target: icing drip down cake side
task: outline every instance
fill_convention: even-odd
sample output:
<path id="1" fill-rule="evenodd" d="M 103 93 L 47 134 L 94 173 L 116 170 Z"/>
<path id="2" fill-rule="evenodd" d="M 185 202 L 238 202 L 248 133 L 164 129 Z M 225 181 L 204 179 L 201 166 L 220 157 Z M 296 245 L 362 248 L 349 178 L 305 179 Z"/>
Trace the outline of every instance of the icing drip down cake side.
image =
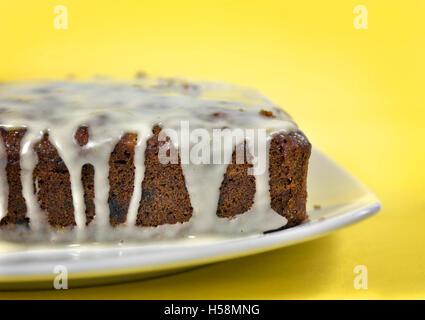
<path id="1" fill-rule="evenodd" d="M 307 174 L 311 145 L 287 113 L 255 91 L 218 83 L 191 83 L 176 79 L 157 79 L 145 78 L 132 81 L 117 81 L 101 80 L 82 82 L 73 81 L 51 82 L 0 83 L 0 236 L 16 239 L 28 238 L 77 240 L 140 239 L 155 239 L 217 234 L 237 235 L 262 232 L 295 226 L 306 220 Z"/>

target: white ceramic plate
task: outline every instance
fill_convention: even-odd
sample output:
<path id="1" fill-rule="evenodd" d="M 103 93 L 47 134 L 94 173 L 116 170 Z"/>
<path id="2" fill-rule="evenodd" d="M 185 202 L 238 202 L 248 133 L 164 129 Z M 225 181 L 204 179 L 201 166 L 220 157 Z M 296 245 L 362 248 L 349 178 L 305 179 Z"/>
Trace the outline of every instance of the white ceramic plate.
<path id="1" fill-rule="evenodd" d="M 379 211 L 381 206 L 378 200 L 370 190 L 324 155 L 313 148 L 310 163 L 308 181 L 308 205 L 309 221 L 299 226 L 285 230 L 271 233 L 254 235 L 237 238 L 209 237 L 169 242 L 160 242 L 146 245 L 136 244 L 97 245 L 93 244 L 68 246 L 64 245 L 47 246 L 33 245 L 22 245 L 0 242 L 0 289 L 45 288 L 52 288 L 55 275 L 54 270 L 55 266 L 64 266 L 68 269 L 69 287 L 84 286 L 140 279 L 176 272 L 193 267 L 279 248 L 312 239 L 365 218 Z M 315 205 L 320 205 L 320 209 L 314 209 Z"/>

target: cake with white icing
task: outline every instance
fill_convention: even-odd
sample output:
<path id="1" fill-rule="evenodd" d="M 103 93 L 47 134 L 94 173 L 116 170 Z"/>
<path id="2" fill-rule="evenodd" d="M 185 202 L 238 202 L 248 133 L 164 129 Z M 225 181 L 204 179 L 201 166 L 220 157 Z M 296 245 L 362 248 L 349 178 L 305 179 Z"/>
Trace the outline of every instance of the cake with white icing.
<path id="1" fill-rule="evenodd" d="M 255 91 L 217 83 L 191 83 L 176 79 L 158 79 L 145 78 L 132 81 L 80 81 L 4 83 L 0 85 L 0 234 L 15 233 L 37 235 L 53 238 L 59 234 L 72 239 L 138 238 L 143 239 L 194 236 L 202 234 L 230 234 L 255 233 L 295 226 L 306 220 L 306 181 L 311 145 L 288 114 Z M 262 145 L 261 136 L 264 132 L 265 138 Z M 259 165 L 262 158 L 264 170 Z"/>

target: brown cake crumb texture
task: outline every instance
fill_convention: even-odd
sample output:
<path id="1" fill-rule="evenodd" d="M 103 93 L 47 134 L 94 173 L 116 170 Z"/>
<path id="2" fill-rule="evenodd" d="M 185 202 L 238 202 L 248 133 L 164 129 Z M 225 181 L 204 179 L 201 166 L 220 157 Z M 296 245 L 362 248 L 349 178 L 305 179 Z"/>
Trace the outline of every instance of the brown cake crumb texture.
<path id="1" fill-rule="evenodd" d="M 306 208 L 307 190 L 307 177 L 308 161 L 311 151 L 311 145 L 301 132 L 296 132 L 285 135 L 278 135 L 273 138 L 270 145 L 269 158 L 269 183 L 272 209 L 285 217 L 288 221 L 286 228 L 299 224 L 307 218 Z"/>
<path id="2" fill-rule="evenodd" d="M 244 163 L 240 164 L 236 164 L 236 149 L 232 155 L 232 163 L 228 165 L 227 169 L 220 188 L 220 195 L 216 214 L 220 217 L 232 217 L 236 215 L 241 214 L 251 209 L 254 202 L 255 193 L 256 191 L 255 176 L 251 175 L 248 175 L 248 169 L 253 167 L 247 160 L 246 155 L 244 150 L 242 150 L 244 157 Z M 237 147 L 244 149 L 247 147 L 245 142 Z"/>
<path id="3" fill-rule="evenodd" d="M 86 220 L 86 225 L 89 225 L 95 217 L 95 211 L 94 198 L 95 194 L 94 181 L 95 170 L 92 164 L 84 164 L 82 168 L 81 177 L 84 193 L 85 210 Z"/>
<path id="4" fill-rule="evenodd" d="M 69 171 L 53 145 L 48 139 L 49 135 L 46 131 L 41 140 L 34 145 L 34 149 L 38 157 L 38 162 L 33 172 L 33 178 L 34 186 L 41 209 L 47 212 L 47 220 L 52 227 L 62 227 L 75 226 L 74 209 L 72 199 L 70 177 Z"/>
<path id="5" fill-rule="evenodd" d="M 9 191 L 8 196 L 8 208 L 6 216 L 0 221 L 1 226 L 7 225 L 11 226 L 16 225 L 23 225 L 27 226 L 29 222 L 29 218 L 26 215 L 27 210 L 25 201 L 22 195 L 21 170 L 20 163 L 20 146 L 22 138 L 26 132 L 26 129 L 8 130 L 4 128 L 0 128 L 0 130 L 7 156 L 6 174 Z"/>
<path id="6" fill-rule="evenodd" d="M 193 210 L 187 190 L 179 156 L 177 164 L 161 164 L 158 157 L 159 149 L 165 142 L 157 141 L 161 127 L 155 125 L 152 137 L 148 139 L 145 154 L 145 170 L 142 186 L 142 195 L 138 210 L 136 226 L 155 226 L 187 221 L 191 218 Z M 299 224 L 307 218 L 306 209 L 306 184 L 308 161 L 312 146 L 301 132 L 276 135 L 271 142 L 269 153 L 269 183 L 272 209 L 289 220 L 285 228 Z M 46 219 L 52 227 L 58 228 L 75 226 L 74 210 L 72 198 L 69 171 L 45 133 L 42 139 L 33 146 L 39 159 L 33 174 L 34 186 L 40 206 L 46 213 Z M 110 170 L 108 178 L 110 183 L 109 204 L 111 225 L 119 225 L 126 221 L 127 213 L 134 188 L 134 151 L 137 141 L 137 134 L 127 133 L 119 141 L 111 154 L 109 162 Z M 217 213 L 218 217 L 229 218 L 247 211 L 253 206 L 255 194 L 255 176 L 248 175 L 248 169 L 251 165 L 246 162 L 240 164 L 236 164 L 236 152 L 232 152 L 232 162 L 228 167 L 221 185 Z M 1 220 L 0 225 L 28 225 L 29 219 L 26 215 L 27 209 L 22 193 L 19 152 L 21 140 L 25 133 L 26 129 L 12 129 L 0 128 L 7 155 L 7 164 L 6 169 L 9 191 L 7 215 Z M 82 181 L 86 211 L 86 225 L 95 218 L 94 191 L 94 167 L 88 163 L 82 167 Z M 82 126 L 75 131 L 74 140 L 83 148 L 89 142 L 89 127 Z"/>
<path id="7" fill-rule="evenodd" d="M 181 164 L 180 156 L 178 156 L 178 164 L 161 164 L 158 156 L 160 147 L 164 145 L 168 141 L 159 141 L 158 138 L 161 129 L 158 125 L 153 128 L 153 136 L 147 140 L 147 144 L 145 152 L 145 172 L 142 184 L 142 196 L 138 212 L 136 224 L 139 226 L 157 226 L 161 224 L 171 224 L 188 221 L 191 218 L 193 209 L 190 202 L 190 198 L 186 186 Z M 173 148 L 172 143 L 169 147 Z"/>
<path id="8" fill-rule="evenodd" d="M 108 200 L 110 212 L 110 224 L 115 225 L 121 224 L 126 221 L 127 213 L 133 193 L 135 172 L 134 157 L 134 150 L 137 140 L 137 134 L 127 133 L 119 140 L 110 156 L 109 165 L 110 168 L 108 177 L 110 185 L 109 196 Z"/>

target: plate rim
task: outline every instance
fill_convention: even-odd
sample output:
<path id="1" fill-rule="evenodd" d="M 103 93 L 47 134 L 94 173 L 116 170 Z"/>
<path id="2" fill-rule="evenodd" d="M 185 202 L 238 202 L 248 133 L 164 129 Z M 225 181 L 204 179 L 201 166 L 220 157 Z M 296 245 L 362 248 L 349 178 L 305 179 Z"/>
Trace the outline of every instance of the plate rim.
<path id="1" fill-rule="evenodd" d="M 238 248 L 237 239 L 231 249 L 218 254 L 192 259 L 145 266 L 134 266 L 123 268 L 116 268 L 78 272 L 70 272 L 68 275 L 69 280 L 100 279 L 106 277 L 117 277 L 125 275 L 131 275 L 149 272 L 160 272 L 169 269 L 183 269 L 222 261 L 232 258 L 239 258 L 270 251 L 323 236 L 337 229 L 348 226 L 365 219 L 377 213 L 383 207 L 376 197 L 371 193 L 368 195 L 374 197 L 375 201 L 367 205 L 336 217 L 332 217 L 320 222 L 300 225 L 289 229 L 274 232 L 255 238 L 257 245 L 255 248 L 248 248 L 242 249 Z M 17 275 L 7 276 L 0 276 L 0 285 L 26 282 L 30 283 L 52 281 L 56 275 L 53 273 L 48 274 Z M 247 239 L 243 239 L 238 243 L 243 244 Z"/>

